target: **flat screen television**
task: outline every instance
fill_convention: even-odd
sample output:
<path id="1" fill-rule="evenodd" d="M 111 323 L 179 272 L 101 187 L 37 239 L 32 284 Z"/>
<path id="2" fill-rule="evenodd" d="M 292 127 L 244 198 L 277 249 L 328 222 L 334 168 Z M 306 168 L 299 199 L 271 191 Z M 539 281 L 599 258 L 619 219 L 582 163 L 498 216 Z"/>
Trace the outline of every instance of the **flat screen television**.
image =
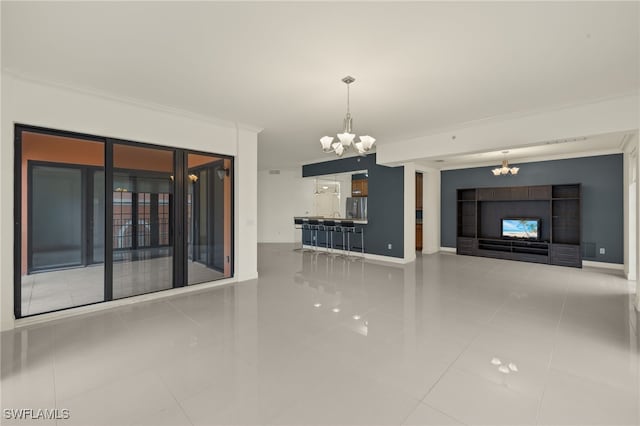
<path id="1" fill-rule="evenodd" d="M 534 240 L 539 240 L 540 236 L 540 218 L 503 218 L 501 228 L 502 234 L 502 238 Z"/>

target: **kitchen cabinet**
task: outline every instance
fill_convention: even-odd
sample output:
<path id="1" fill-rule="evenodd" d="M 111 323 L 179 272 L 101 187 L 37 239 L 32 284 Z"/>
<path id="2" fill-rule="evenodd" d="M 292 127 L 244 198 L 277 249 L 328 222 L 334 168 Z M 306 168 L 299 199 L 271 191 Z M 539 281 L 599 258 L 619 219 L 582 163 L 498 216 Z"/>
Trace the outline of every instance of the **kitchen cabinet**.
<path id="1" fill-rule="evenodd" d="M 416 173 L 415 186 L 415 194 L 416 210 L 422 210 L 423 208 L 423 174 L 421 173 Z"/>
<path id="2" fill-rule="evenodd" d="M 415 238 L 416 242 L 416 251 L 420 251 L 422 250 L 423 242 L 423 228 L 422 230 L 423 225 L 421 224 L 416 224 L 416 234 Z"/>
<path id="3" fill-rule="evenodd" d="M 354 179 L 356 180 L 352 180 L 352 185 L 351 196 L 354 197 L 367 197 L 368 195 L 368 180 L 366 179 Z"/>

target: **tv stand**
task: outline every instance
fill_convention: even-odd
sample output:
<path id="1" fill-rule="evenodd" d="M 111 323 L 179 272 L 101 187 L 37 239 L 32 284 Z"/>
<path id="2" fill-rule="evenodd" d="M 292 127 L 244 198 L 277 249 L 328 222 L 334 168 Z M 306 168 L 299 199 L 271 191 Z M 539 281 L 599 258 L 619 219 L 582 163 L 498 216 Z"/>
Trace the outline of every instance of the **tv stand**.
<path id="1" fill-rule="evenodd" d="M 549 242 L 531 241 L 512 239 L 496 239 L 478 238 L 478 250 L 480 255 L 486 255 L 489 257 L 496 257 L 505 259 L 527 261 L 539 263 L 549 263 Z M 490 251 L 492 253 L 484 253 Z"/>
<path id="2" fill-rule="evenodd" d="M 576 267 L 582 267 L 580 226 L 581 184 L 564 184 L 560 185 L 549 185 L 514 187 L 457 189 L 457 250 L 458 254 Z M 506 217 L 540 217 L 540 240 L 501 238 L 501 219 Z"/>

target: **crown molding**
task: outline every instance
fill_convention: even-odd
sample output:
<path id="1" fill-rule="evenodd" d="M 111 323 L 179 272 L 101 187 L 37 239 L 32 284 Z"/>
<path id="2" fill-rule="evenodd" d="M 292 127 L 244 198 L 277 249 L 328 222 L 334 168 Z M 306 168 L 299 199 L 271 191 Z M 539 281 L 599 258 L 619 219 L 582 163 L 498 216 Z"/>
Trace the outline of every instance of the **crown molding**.
<path id="1" fill-rule="evenodd" d="M 173 107 L 166 105 L 118 95 L 96 89 L 71 84 L 64 82 L 48 79 L 16 71 L 9 68 L 2 68 L 3 77 L 8 77 L 18 80 L 42 86 L 74 92 L 83 95 L 98 97 L 109 101 L 116 102 L 163 113 L 193 120 L 209 124 L 230 128 L 248 130 L 257 133 L 261 132 L 263 128 L 249 124 L 206 115 L 188 110 Z"/>
<path id="2" fill-rule="evenodd" d="M 632 152 L 636 148 L 638 140 L 638 132 L 627 132 L 623 137 L 620 144 L 620 148 L 622 152 L 628 153 Z"/>
<path id="3" fill-rule="evenodd" d="M 513 165 L 525 164 L 535 162 L 560 160 L 576 158 L 580 158 L 606 155 L 619 154 L 623 152 L 619 149 L 615 148 L 608 148 L 610 149 L 595 150 L 579 152 L 550 155 L 545 155 L 529 157 L 520 159 L 516 157 L 508 159 L 510 164 Z M 498 166 L 501 160 L 489 161 L 465 164 L 446 166 L 441 166 L 440 171 L 455 170 L 484 167 L 494 167 Z"/>

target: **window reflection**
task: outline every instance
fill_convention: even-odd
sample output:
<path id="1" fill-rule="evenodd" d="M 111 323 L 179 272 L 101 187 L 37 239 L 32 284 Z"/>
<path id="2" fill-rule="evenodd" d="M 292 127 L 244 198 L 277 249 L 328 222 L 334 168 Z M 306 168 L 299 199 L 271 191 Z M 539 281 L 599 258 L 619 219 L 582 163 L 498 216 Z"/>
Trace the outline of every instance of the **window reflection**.
<path id="1" fill-rule="evenodd" d="M 173 251 L 170 238 L 173 227 L 173 223 L 170 206 L 173 192 L 173 179 L 174 171 L 172 150 L 158 149 L 125 145 L 114 145 L 113 154 L 114 173 L 113 184 L 113 298 L 120 298 L 157 291 L 173 287 Z"/>
<path id="2" fill-rule="evenodd" d="M 231 276 L 231 267 L 230 263 L 231 253 L 231 183 L 230 172 L 231 164 L 230 160 L 208 155 L 194 154 L 188 154 L 188 174 L 187 208 L 188 236 L 187 242 L 188 250 L 188 284 L 192 284 L 211 281 Z"/>

